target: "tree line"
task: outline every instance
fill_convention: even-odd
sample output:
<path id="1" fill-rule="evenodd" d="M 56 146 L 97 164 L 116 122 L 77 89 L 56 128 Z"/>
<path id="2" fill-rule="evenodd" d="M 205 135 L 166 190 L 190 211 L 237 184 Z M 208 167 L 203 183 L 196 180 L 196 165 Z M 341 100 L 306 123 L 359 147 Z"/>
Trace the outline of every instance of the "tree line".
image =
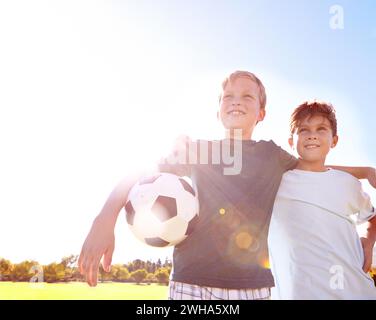
<path id="1" fill-rule="evenodd" d="M 14 263 L 4 258 L 0 258 L 0 281 L 27 282 L 45 282 L 49 283 L 79 281 L 86 281 L 80 273 L 77 265 L 78 255 L 71 255 L 62 258 L 60 262 L 54 262 L 47 265 L 41 265 L 36 261 L 28 260 L 18 263 Z M 118 282 L 154 283 L 168 284 L 169 277 L 172 266 L 171 261 L 167 259 L 163 262 L 159 259 L 156 261 L 149 260 L 145 261 L 138 259 L 126 264 L 113 264 L 109 273 L 105 272 L 100 265 L 98 278 L 99 282 L 111 281 Z"/>

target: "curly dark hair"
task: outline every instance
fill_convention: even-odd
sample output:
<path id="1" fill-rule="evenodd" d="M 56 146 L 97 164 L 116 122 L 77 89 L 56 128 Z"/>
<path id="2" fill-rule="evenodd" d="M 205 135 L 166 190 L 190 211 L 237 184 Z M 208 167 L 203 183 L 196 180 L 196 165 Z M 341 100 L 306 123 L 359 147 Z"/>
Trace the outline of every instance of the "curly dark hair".
<path id="1" fill-rule="evenodd" d="M 331 127 L 333 136 L 337 136 L 337 121 L 334 107 L 329 103 L 313 101 L 315 102 L 309 102 L 307 101 L 298 106 L 293 112 L 290 118 L 290 131 L 291 137 L 295 133 L 301 122 L 308 117 L 308 119 L 315 115 L 320 115 L 329 120 Z"/>

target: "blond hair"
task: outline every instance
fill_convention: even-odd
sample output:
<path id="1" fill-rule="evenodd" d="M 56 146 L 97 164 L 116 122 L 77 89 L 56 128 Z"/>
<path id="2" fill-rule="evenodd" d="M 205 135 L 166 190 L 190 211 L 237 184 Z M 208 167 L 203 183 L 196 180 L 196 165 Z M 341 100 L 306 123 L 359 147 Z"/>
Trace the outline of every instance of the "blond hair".
<path id="1" fill-rule="evenodd" d="M 259 89 L 259 95 L 260 109 L 265 109 L 266 105 L 266 95 L 265 88 L 260 79 L 254 74 L 250 72 L 246 71 L 235 71 L 230 74 L 230 75 L 226 77 L 222 83 L 222 90 L 225 90 L 226 86 L 227 86 L 228 82 L 232 82 L 239 78 L 246 78 L 256 83 Z M 221 102 L 222 96 L 222 92 L 219 96 L 219 103 Z"/>

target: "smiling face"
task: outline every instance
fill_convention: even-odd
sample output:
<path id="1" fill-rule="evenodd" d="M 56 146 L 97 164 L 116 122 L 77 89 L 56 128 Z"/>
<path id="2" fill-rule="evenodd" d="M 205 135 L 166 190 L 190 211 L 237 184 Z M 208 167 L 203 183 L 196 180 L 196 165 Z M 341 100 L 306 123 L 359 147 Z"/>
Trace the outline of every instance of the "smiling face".
<path id="1" fill-rule="evenodd" d="M 338 141 L 338 136 L 333 134 L 333 133 L 330 121 L 322 115 L 317 114 L 317 115 L 308 116 L 301 120 L 298 125 L 292 138 L 289 139 L 289 143 L 297 152 L 303 162 L 316 166 L 323 166 L 327 155 L 329 153 L 330 149 L 335 147 Z"/>
<path id="2" fill-rule="evenodd" d="M 260 107 L 259 88 L 257 84 L 249 78 L 243 77 L 240 77 L 228 82 L 223 90 L 220 102 L 220 109 L 218 113 L 218 117 L 221 121 L 224 127 L 229 130 L 234 129 L 242 129 L 242 139 L 250 139 L 254 128 L 258 121 L 262 121 L 265 115 L 265 109 Z"/>

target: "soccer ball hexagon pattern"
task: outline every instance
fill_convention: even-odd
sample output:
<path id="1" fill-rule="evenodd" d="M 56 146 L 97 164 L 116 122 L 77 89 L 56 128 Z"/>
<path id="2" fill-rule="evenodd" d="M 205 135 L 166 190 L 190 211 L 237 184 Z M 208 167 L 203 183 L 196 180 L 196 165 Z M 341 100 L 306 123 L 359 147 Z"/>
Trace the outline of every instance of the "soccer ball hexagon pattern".
<path id="1" fill-rule="evenodd" d="M 197 193 L 188 179 L 167 173 L 160 173 L 154 176 L 148 177 L 138 182 L 131 188 L 125 207 L 127 223 L 133 233 L 138 239 L 147 244 L 156 247 L 163 247 L 175 245 L 186 239 L 193 229 L 198 220 L 199 206 Z"/>

